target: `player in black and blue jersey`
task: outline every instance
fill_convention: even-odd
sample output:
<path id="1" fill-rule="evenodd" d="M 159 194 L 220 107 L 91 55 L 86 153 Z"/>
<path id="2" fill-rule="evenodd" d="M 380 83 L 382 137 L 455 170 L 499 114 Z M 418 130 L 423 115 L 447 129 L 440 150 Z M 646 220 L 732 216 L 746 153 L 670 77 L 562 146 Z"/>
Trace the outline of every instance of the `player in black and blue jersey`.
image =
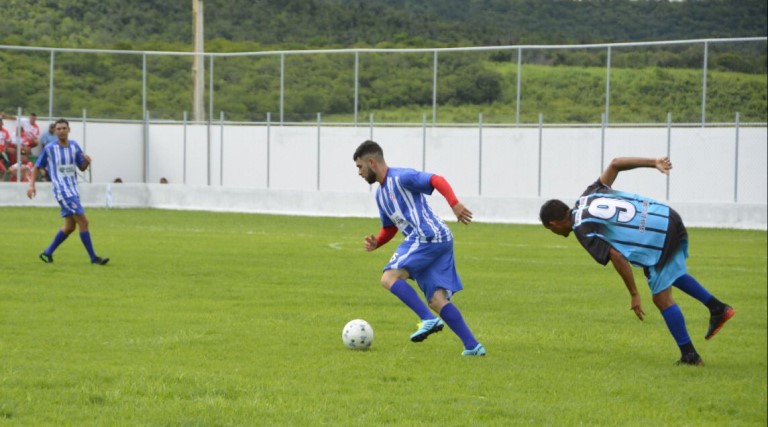
<path id="1" fill-rule="evenodd" d="M 610 261 L 623 280 L 631 296 L 631 308 L 641 321 L 645 317 L 631 268 L 632 264 L 643 269 L 653 296 L 653 301 L 661 313 L 681 352 L 680 364 L 703 365 L 703 361 L 693 345 L 686 327 L 683 313 L 672 297 L 672 287 L 676 287 L 704 304 L 710 311 L 710 324 L 704 339 L 710 340 L 735 313 L 734 309 L 716 298 L 694 278 L 687 273 L 688 241 L 687 231 L 679 214 L 665 204 L 643 196 L 617 191 L 611 188 L 619 172 L 642 167 L 655 168 L 667 175 L 673 166 L 668 157 L 658 158 L 618 158 L 613 160 L 598 179 L 585 190 L 573 208 L 558 200 L 549 200 L 541 207 L 540 218 L 544 226 L 554 233 L 566 237 L 573 231 L 581 244 L 598 263 L 605 265 Z"/>

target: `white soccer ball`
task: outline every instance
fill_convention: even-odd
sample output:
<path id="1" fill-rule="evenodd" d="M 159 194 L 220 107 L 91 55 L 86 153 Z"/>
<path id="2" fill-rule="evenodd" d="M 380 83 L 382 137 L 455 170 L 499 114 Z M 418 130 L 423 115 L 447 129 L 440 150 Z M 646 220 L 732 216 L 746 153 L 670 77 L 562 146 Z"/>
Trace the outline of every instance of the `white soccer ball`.
<path id="1" fill-rule="evenodd" d="M 348 348 L 356 350 L 366 350 L 370 348 L 373 342 L 374 336 L 374 332 L 372 327 L 367 321 L 360 319 L 355 319 L 348 322 L 344 327 L 342 333 L 342 338 L 344 345 Z"/>

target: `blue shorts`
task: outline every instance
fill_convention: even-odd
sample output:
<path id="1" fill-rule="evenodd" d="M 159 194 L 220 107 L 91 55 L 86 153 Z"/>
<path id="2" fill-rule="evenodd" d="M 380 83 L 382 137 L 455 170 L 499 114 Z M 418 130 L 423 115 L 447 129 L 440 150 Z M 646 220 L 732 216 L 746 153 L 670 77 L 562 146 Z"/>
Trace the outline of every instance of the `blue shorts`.
<path id="1" fill-rule="evenodd" d="M 81 204 L 79 197 L 66 197 L 68 198 L 59 199 L 58 202 L 61 208 L 60 213 L 61 217 L 67 217 L 73 215 L 84 215 L 84 209 Z"/>
<path id="2" fill-rule="evenodd" d="M 669 288 L 678 278 L 687 273 L 686 259 L 688 256 L 688 241 L 682 240 L 678 248 L 661 269 L 654 267 L 644 269 L 649 286 L 653 295 L 655 295 Z"/>
<path id="3" fill-rule="evenodd" d="M 435 243 L 425 243 L 405 241 L 400 244 L 388 264 L 384 267 L 383 271 L 405 269 L 416 282 L 429 302 L 437 288 L 447 290 L 449 300 L 452 294 L 463 289 L 462 283 L 456 271 L 453 247 L 453 240 L 445 242 Z"/>

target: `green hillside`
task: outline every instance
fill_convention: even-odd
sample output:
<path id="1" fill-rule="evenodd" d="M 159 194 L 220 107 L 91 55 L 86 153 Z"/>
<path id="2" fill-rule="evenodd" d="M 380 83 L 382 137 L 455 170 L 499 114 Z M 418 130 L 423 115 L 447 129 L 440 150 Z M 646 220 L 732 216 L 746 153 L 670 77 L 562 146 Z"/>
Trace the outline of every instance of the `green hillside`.
<path id="1" fill-rule="evenodd" d="M 684 2 L 611 0 L 564 1 L 514 0 L 389 0 L 383 1 L 343 0 L 235 1 L 209 0 L 205 2 L 206 52 L 237 52 L 366 47 L 395 48 L 533 44 L 573 44 L 766 35 L 766 1 L 749 0 L 736 2 L 709 0 Z M 192 2 L 89 0 L 4 0 L 0 45 L 11 45 L 185 52 L 192 50 Z M 676 122 L 701 120 L 703 43 L 654 47 L 623 47 L 612 50 L 610 122 L 664 122 L 669 111 Z M 523 57 L 520 121 L 535 124 L 541 112 L 549 123 L 599 122 L 605 106 L 606 49 L 529 49 Z M 54 116 L 79 116 L 85 108 L 91 118 L 142 119 L 142 55 L 56 53 L 54 60 Z M 477 53 L 440 53 L 437 122 L 475 122 L 481 112 L 489 123 L 515 123 L 517 107 L 517 51 L 511 48 Z M 373 113 L 377 121 L 410 122 L 432 121 L 433 54 L 428 52 L 408 54 L 360 54 L 358 117 L 365 121 Z M 707 50 L 707 122 L 732 121 L 737 111 L 744 122 L 766 122 L 768 99 L 766 42 L 710 43 Z M 315 121 L 319 111 L 327 121 L 354 121 L 354 54 L 315 55 L 285 56 L 284 107 L 285 121 Z M 280 110 L 280 58 L 276 56 L 216 58 L 213 81 L 215 117 L 222 111 L 228 120 L 262 121 L 269 112 L 276 119 Z M 50 52 L 42 51 L 0 50 L 0 111 L 49 112 Z M 192 108 L 192 65 L 190 57 L 148 55 L 147 60 L 147 108 L 155 118 L 178 119 Z"/>

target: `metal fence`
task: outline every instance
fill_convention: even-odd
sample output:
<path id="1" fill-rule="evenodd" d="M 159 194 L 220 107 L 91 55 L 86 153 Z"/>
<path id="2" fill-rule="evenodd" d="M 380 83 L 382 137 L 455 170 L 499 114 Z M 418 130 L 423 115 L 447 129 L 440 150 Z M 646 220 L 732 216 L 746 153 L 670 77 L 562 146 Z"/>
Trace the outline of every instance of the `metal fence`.
<path id="1" fill-rule="evenodd" d="M 735 109 L 713 119 L 708 113 L 708 105 L 723 103 L 724 81 L 713 80 L 712 61 L 713 52 L 718 55 L 718 67 L 729 58 L 728 53 L 749 50 L 765 55 L 767 37 L 742 38 L 578 45 L 537 45 L 407 49 L 341 49 L 222 53 L 209 53 L 73 49 L 0 45 L 0 59 L 12 62 L 21 55 L 33 64 L 30 70 L 17 70 L 30 76 L 23 81 L 28 95 L 23 106 L 10 106 L 2 102 L 8 96 L 0 91 L 0 109 L 36 113 L 50 118 L 79 116 L 80 111 L 90 110 L 89 120 L 109 120 L 148 121 L 151 113 L 153 119 L 180 121 L 192 107 L 194 85 L 191 70 L 195 58 L 204 57 L 206 116 L 202 121 L 215 122 L 226 117 L 228 121 L 255 123 L 270 121 L 281 124 L 316 122 L 321 117 L 327 122 L 357 126 L 375 122 L 403 125 L 378 112 L 381 106 L 372 104 L 371 99 L 390 96 L 407 101 L 411 95 L 422 107 L 405 125 L 477 125 L 475 118 L 481 115 L 484 126 L 538 126 L 542 115 L 547 123 L 558 123 L 546 118 L 558 116 L 559 100 L 537 100 L 537 86 L 569 83 L 533 79 L 541 70 L 526 71 L 532 67 L 551 67 L 558 55 L 584 56 L 584 70 L 590 70 L 589 83 L 576 103 L 589 108 L 586 116 L 569 116 L 567 123 L 587 123 L 612 126 L 628 122 L 613 120 L 615 109 L 631 108 L 632 100 L 626 97 L 619 70 L 629 63 L 643 63 L 641 58 L 654 55 L 656 64 L 665 49 L 689 58 L 688 64 L 701 64 L 680 82 L 660 64 L 648 78 L 670 80 L 671 103 L 696 105 L 701 114 L 681 118 L 684 123 L 706 126 L 732 122 L 736 113 L 741 113 L 742 124 L 765 124 L 765 105 L 755 113 Z M 477 104 L 472 118 L 451 116 L 451 105 L 441 100 L 449 86 L 461 83 L 462 76 L 454 73 L 454 68 L 490 58 L 511 69 L 504 87 L 505 95 L 493 105 Z M 382 73 L 415 73 L 403 76 L 409 83 L 404 88 L 383 84 Z M 660 106 L 647 123 L 665 124 L 668 113 L 680 118 L 674 109 Z M 96 100 L 110 100 L 113 108 L 94 109 L 89 105 Z M 174 94 L 172 100 L 158 99 L 160 90 Z M 115 93 L 104 93 L 102 87 L 118 87 Z M 750 97 L 747 93 L 729 96 L 746 99 Z M 760 90 L 766 90 L 764 73 Z M 14 71 L 14 63 L 3 66 Z M 0 90 L 13 90 L 0 84 Z"/>

